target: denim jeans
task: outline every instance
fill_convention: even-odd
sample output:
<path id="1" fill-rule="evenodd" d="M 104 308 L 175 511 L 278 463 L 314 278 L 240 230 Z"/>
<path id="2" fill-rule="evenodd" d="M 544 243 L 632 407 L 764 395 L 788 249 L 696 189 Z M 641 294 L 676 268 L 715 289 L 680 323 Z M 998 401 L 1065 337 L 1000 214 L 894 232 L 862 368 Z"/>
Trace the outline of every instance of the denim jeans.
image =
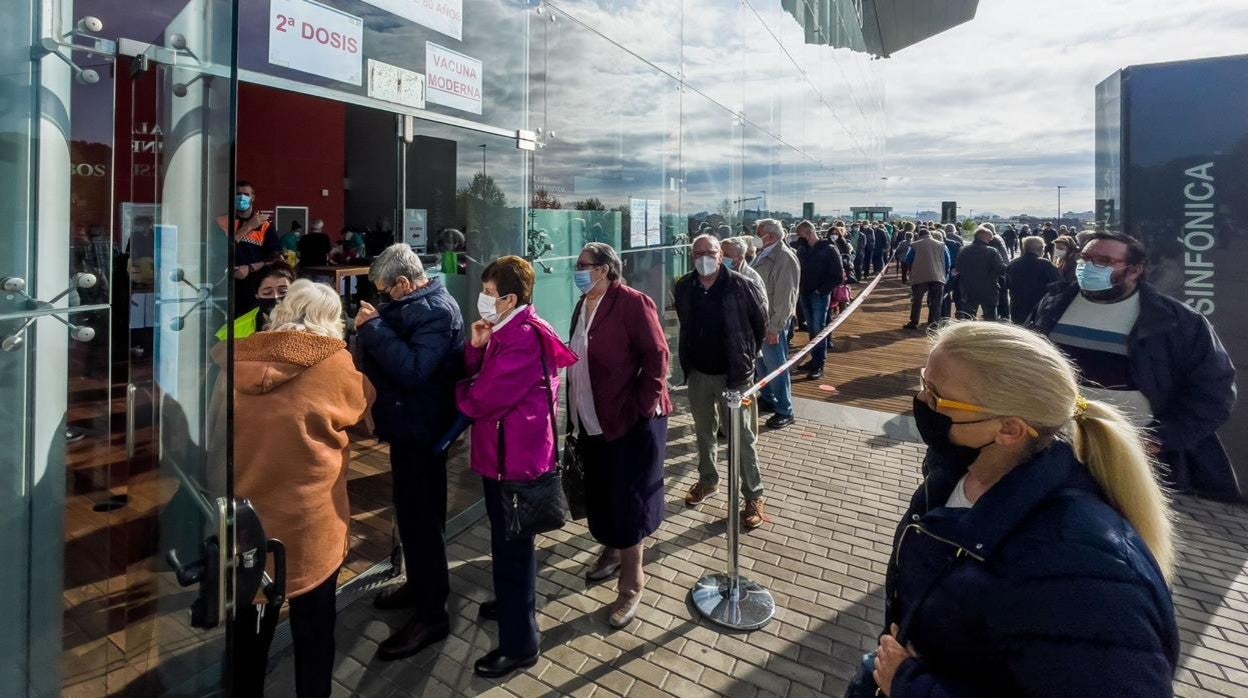
<path id="1" fill-rule="evenodd" d="M 786 370 L 760 392 L 761 398 L 768 401 L 773 405 L 776 414 L 786 417 L 792 417 L 793 411 L 790 378 Z M 762 356 L 759 362 L 760 368 L 758 375 L 759 379 L 773 371 L 786 361 L 788 348 L 786 340 L 788 333 L 787 325 L 785 329 L 781 334 L 778 344 L 770 344 L 765 341 L 762 346 Z"/>
<path id="2" fill-rule="evenodd" d="M 824 329 L 827 323 L 831 294 L 820 293 L 816 291 L 799 295 L 799 303 L 806 320 L 809 336 L 812 338 Z M 826 340 L 810 352 L 811 370 L 822 371 L 825 366 L 827 350 L 830 342 Z"/>

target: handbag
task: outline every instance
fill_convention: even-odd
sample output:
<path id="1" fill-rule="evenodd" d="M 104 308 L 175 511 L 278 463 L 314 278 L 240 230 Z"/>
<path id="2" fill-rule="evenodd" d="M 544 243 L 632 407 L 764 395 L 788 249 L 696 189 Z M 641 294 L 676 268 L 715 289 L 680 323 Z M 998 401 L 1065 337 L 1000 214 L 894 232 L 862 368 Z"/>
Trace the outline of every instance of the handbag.
<path id="1" fill-rule="evenodd" d="M 560 468 L 562 479 L 562 484 L 569 509 L 570 517 L 574 520 L 579 520 L 587 517 L 587 510 L 585 474 L 579 440 L 571 428 L 570 416 L 567 422 L 568 426 L 560 461 Z"/>
<path id="2" fill-rule="evenodd" d="M 833 302 L 837 304 L 848 303 L 851 301 L 852 297 L 851 290 L 848 284 L 842 284 L 835 287 L 833 294 Z"/>
<path id="3" fill-rule="evenodd" d="M 568 505 L 558 464 L 550 471 L 531 481 L 512 481 L 503 479 L 504 439 L 503 422 L 500 418 L 498 432 L 498 461 L 505 539 L 512 541 L 562 528 L 566 522 Z M 544 380 L 549 396 L 550 423 L 555 444 L 557 442 L 557 431 L 555 423 L 554 393 L 544 343 L 539 339 L 539 347 L 542 359 Z"/>

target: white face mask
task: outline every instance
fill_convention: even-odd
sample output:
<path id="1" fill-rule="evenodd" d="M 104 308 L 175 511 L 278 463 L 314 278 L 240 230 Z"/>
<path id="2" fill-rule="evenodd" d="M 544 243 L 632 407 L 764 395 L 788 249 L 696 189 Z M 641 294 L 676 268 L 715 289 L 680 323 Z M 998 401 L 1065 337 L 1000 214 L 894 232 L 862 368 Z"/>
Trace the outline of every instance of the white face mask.
<path id="1" fill-rule="evenodd" d="M 713 257 L 700 257 L 695 260 L 694 266 L 697 272 L 702 276 L 706 277 L 715 274 L 719 266 L 718 261 Z"/>
<path id="2" fill-rule="evenodd" d="M 477 306 L 480 316 L 483 320 L 491 325 L 497 323 L 499 316 L 496 306 L 498 299 L 481 292 L 478 297 Z"/>

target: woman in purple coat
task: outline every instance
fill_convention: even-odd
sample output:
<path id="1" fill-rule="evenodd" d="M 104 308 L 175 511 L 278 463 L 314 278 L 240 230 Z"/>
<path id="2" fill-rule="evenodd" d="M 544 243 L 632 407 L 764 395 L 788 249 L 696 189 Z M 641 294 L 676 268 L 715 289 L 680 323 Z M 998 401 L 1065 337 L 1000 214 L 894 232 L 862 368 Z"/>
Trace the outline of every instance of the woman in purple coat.
<path id="1" fill-rule="evenodd" d="M 535 617 L 536 565 L 533 536 L 512 540 L 506 539 L 500 480 L 533 481 L 555 467 L 556 442 L 554 414 L 557 409 L 558 370 L 576 362 L 576 355 L 564 345 L 550 325 L 538 317 L 531 304 L 535 278 L 531 263 L 517 256 L 505 256 L 488 265 L 482 275 L 483 289 L 477 301 L 481 319 L 471 325 L 471 340 L 465 351 L 466 379 L 456 387 L 457 406 L 464 416 L 472 420 L 471 468 L 483 478 L 484 498 L 490 523 L 493 578 L 496 600 L 481 605 L 480 616 L 499 623 L 499 646 L 475 662 L 476 674 L 494 679 L 536 664 L 540 639 Z"/>
<path id="2" fill-rule="evenodd" d="M 585 576 L 591 583 L 619 576 L 617 599 L 610 608 L 609 623 L 616 628 L 627 626 L 636 615 L 645 583 L 642 565 L 643 541 L 661 525 L 664 512 L 664 467 L 668 415 L 672 409 L 666 386 L 670 353 L 654 302 L 648 296 L 623 284 L 621 260 L 615 250 L 602 242 L 586 244 L 577 261 L 575 282 L 583 295 L 573 314 L 571 347 L 583 359 L 568 370 L 569 409 L 579 441 L 585 470 L 586 509 L 590 532 L 604 547 L 598 561 Z"/>

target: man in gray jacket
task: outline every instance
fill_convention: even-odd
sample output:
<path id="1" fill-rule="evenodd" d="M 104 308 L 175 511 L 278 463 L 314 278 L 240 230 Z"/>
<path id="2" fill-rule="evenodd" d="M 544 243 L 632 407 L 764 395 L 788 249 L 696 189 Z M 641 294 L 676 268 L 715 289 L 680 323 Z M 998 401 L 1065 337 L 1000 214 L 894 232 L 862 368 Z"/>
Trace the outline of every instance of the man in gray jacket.
<path id="1" fill-rule="evenodd" d="M 800 268 L 796 253 L 783 241 L 784 233 L 778 220 L 768 218 L 758 221 L 755 234 L 763 240 L 763 247 L 754 258 L 753 267 L 763 279 L 768 305 L 766 335 L 762 350 L 760 377 L 773 371 L 787 361 L 789 326 L 795 312 L 799 288 Z M 771 408 L 775 413 L 765 422 L 769 428 L 778 429 L 794 423 L 790 379 L 788 373 L 784 372 L 760 392 L 760 405 L 764 410 Z"/>
<path id="2" fill-rule="evenodd" d="M 952 266 L 951 256 L 944 242 L 932 238 L 929 230 L 921 228 L 917 239 L 913 241 L 903 261 L 910 266 L 910 283 L 912 288 L 910 320 L 904 327 L 908 329 L 917 329 L 920 313 L 925 295 L 928 303 L 928 325 L 934 324 L 941 317 L 941 305 L 945 284 Z"/>

